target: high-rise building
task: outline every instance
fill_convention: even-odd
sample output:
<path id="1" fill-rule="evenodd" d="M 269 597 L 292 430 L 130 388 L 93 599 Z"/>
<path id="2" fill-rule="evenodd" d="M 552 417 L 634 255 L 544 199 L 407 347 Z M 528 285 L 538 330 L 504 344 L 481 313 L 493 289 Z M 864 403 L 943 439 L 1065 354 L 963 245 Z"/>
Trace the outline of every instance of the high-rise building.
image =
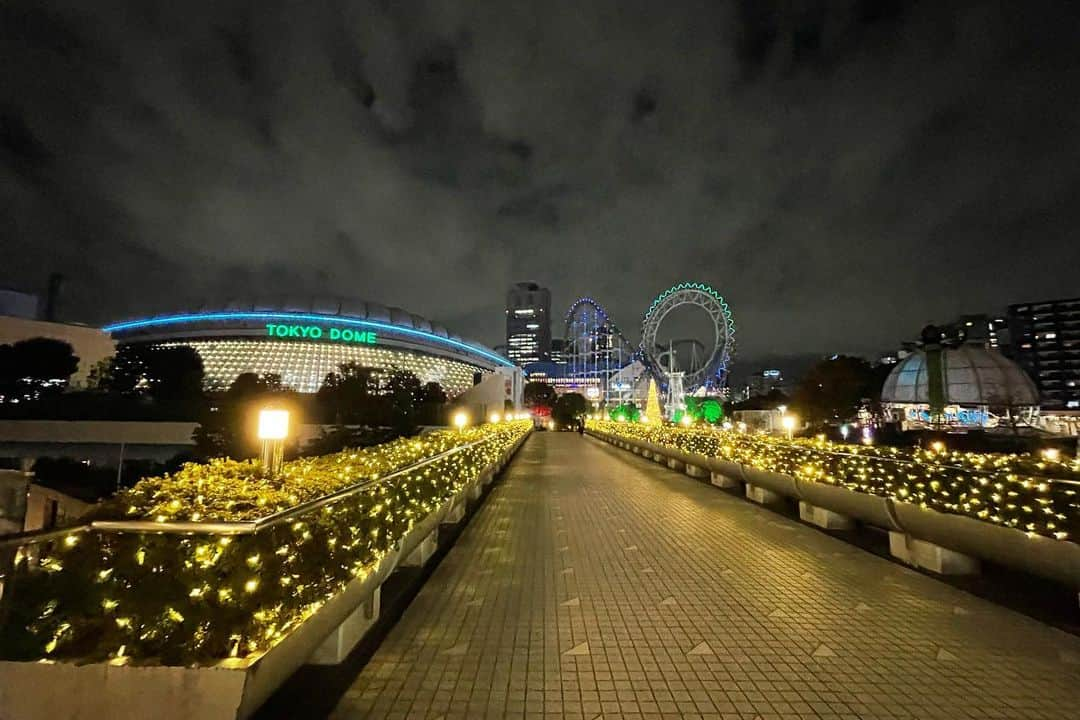
<path id="1" fill-rule="evenodd" d="M 1039 387 L 1044 408 L 1080 409 L 1080 298 L 1012 304 L 1008 310 L 1011 355 L 1028 373 Z"/>
<path id="2" fill-rule="evenodd" d="M 980 344 L 989 348 L 1001 348 L 1009 344 L 1007 320 L 1003 317 L 984 314 L 972 314 L 961 316 L 951 324 L 942 328 L 944 335 L 959 342 Z"/>
<path id="3" fill-rule="evenodd" d="M 780 389 L 781 391 L 784 381 L 780 369 L 764 369 L 750 377 L 748 384 L 748 388 L 747 397 L 764 397 L 774 390 Z"/>
<path id="4" fill-rule="evenodd" d="M 527 363 L 550 359 L 552 342 L 550 313 L 551 309 L 551 294 L 549 289 L 544 288 L 533 282 L 520 282 L 515 284 L 508 290 L 506 298 L 506 335 L 507 357 L 519 366 L 523 366 Z"/>
<path id="5" fill-rule="evenodd" d="M 566 364 L 566 340 L 559 338 L 553 338 L 551 344 L 550 361 L 557 365 L 562 365 Z"/>

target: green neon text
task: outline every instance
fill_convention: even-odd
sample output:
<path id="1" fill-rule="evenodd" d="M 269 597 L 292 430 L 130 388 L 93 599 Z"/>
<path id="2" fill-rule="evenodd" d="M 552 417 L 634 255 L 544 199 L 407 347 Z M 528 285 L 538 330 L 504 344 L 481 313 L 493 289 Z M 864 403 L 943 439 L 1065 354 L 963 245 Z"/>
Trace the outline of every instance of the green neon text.
<path id="1" fill-rule="evenodd" d="M 266 327 L 268 336 L 278 338 L 315 339 L 328 339 L 335 342 L 370 344 L 377 344 L 376 332 L 333 327 L 327 328 L 316 325 L 289 325 L 267 323 Z"/>

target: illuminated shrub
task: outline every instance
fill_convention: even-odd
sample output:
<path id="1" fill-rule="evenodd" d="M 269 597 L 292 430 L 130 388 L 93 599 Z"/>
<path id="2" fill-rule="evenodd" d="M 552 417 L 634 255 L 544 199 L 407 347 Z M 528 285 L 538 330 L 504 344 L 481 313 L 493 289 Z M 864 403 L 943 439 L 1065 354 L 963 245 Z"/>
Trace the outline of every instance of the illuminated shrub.
<path id="1" fill-rule="evenodd" d="M 144 480 L 95 512 L 93 519 L 144 519 L 160 521 L 232 521 L 257 519 L 367 480 L 373 480 L 456 447 L 473 445 L 301 515 L 298 519 L 239 536 L 96 532 L 75 533 L 43 550 L 38 570 L 22 559 L 8 592 L 5 625 L 0 631 L 0 653 L 9 659 L 70 658 L 97 660 L 123 657 L 166 664 L 203 663 L 266 651 L 355 578 L 364 577 L 413 525 L 458 493 L 529 430 L 529 422 L 515 422 L 403 439 L 370 448 L 286 463 L 281 479 L 262 479 L 254 463 L 222 460 L 203 465 L 189 465 L 175 475 Z"/>
<path id="2" fill-rule="evenodd" d="M 805 482 L 820 482 L 911 503 L 943 512 L 962 515 L 1061 540 L 1073 540 L 1080 531 L 1080 474 L 1075 463 L 1050 461 L 1030 456 L 898 449 L 889 447 L 841 444 L 824 440 L 802 439 L 789 440 L 771 436 L 706 429 L 593 421 L 588 426 L 603 432 L 713 458 L 720 458 L 759 469 L 789 475 Z"/>

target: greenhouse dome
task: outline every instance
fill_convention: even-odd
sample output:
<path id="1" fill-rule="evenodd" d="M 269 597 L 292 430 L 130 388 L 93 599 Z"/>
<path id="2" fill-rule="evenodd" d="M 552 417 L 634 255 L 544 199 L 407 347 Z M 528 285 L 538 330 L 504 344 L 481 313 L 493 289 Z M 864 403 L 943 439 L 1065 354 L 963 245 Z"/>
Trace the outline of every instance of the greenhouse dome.
<path id="1" fill-rule="evenodd" d="M 949 424 L 973 426 L 994 426 L 1002 415 L 1017 419 L 1028 417 L 1039 407 L 1039 393 L 1034 383 L 1020 366 L 997 351 L 976 344 L 965 344 L 955 347 L 946 347 L 933 351 L 941 362 L 936 380 L 932 368 L 938 361 L 929 356 L 926 350 L 919 350 L 899 362 L 885 381 L 881 395 L 882 403 L 893 412 L 894 419 L 916 424 L 930 424 L 932 406 L 934 390 L 940 388 L 941 397 L 936 398 L 943 410 L 944 418 L 937 420 Z"/>

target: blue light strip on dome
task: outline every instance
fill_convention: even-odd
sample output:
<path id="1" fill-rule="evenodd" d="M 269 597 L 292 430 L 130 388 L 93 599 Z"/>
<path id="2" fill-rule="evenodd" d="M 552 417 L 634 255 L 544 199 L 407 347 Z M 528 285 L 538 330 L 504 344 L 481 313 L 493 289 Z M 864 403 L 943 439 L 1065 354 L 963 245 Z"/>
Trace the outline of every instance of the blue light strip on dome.
<path id="1" fill-rule="evenodd" d="M 469 344 L 423 331 L 392 324 L 346 317 L 330 315 L 299 313 L 265 312 L 214 312 L 210 313 L 181 314 L 126 321 L 104 326 L 102 330 L 109 333 L 206 321 L 250 320 L 284 320 L 333 323 L 397 333 L 418 338 L 476 354 L 506 367 L 515 367 L 512 362 L 491 352 Z"/>

